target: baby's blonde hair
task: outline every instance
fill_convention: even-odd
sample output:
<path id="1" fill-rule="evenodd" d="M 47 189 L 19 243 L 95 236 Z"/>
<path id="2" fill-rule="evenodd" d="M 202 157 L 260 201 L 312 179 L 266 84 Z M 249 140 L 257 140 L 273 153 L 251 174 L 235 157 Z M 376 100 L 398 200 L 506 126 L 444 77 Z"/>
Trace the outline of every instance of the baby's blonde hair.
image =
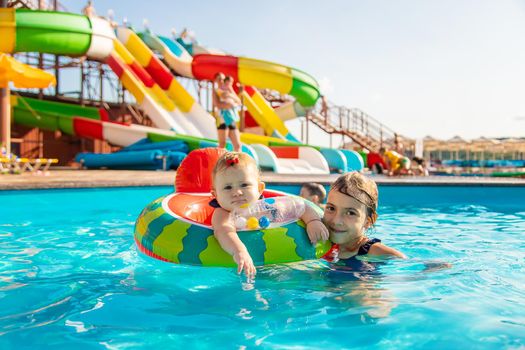
<path id="1" fill-rule="evenodd" d="M 370 224 L 373 225 L 377 219 L 378 193 L 378 189 L 376 183 L 372 180 L 359 173 L 354 171 L 341 175 L 331 186 L 330 191 L 336 190 L 353 198 L 365 205 L 367 208 L 367 216 L 370 220 Z"/>
<path id="2" fill-rule="evenodd" d="M 217 161 L 212 173 L 212 178 L 214 182 L 216 177 L 220 172 L 221 172 L 231 167 L 242 169 L 253 167 L 259 178 L 259 169 L 254 159 L 245 153 L 239 152 L 225 152 Z"/>

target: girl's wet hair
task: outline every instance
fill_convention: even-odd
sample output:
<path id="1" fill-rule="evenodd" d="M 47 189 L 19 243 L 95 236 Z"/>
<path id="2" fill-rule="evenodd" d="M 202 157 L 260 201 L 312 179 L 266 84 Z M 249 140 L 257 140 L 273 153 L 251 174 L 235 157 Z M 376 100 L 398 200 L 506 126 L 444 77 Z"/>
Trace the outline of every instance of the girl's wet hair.
<path id="1" fill-rule="evenodd" d="M 367 215 L 371 220 L 371 224 L 375 223 L 377 217 L 378 195 L 378 191 L 376 183 L 372 180 L 357 172 L 349 172 L 339 177 L 331 186 L 330 191 L 336 190 L 353 198 L 363 204 L 367 207 Z"/>
<path id="2" fill-rule="evenodd" d="M 217 161 L 212 173 L 212 178 L 215 179 L 216 175 L 221 172 L 231 167 L 235 167 L 240 169 L 244 169 L 252 167 L 256 170 L 257 174 L 259 174 L 259 170 L 257 165 L 254 159 L 245 153 L 239 152 L 225 152 Z"/>

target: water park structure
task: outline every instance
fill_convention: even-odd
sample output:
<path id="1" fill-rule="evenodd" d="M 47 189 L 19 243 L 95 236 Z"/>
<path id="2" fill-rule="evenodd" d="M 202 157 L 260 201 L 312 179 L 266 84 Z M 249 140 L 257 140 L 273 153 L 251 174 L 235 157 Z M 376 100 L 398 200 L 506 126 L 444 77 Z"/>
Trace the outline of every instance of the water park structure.
<path id="1" fill-rule="evenodd" d="M 23 8 L 24 2 L 16 2 L 17 8 L 0 8 L 0 33 L 5 39 L 0 45 L 0 52 L 10 53 L 29 64 L 53 71 L 58 81 L 52 95 L 41 90 L 15 91 L 11 99 L 14 126 L 12 140 L 13 150 L 19 155 L 58 158 L 63 166 L 74 159 L 89 167 L 101 167 L 139 169 L 176 168 L 187 152 L 197 148 L 216 146 L 216 126 L 211 104 L 212 80 L 217 71 L 230 75 L 244 88 L 239 92 L 244 106 L 240 123 L 243 150 L 255 158 L 263 170 L 286 174 L 308 173 L 317 174 L 339 173 L 364 168 L 367 152 L 377 152 L 381 146 L 392 147 L 403 138 L 360 110 L 329 105 L 320 98 L 320 90 L 315 78 L 298 69 L 271 62 L 236 56 L 155 34 L 148 30 L 137 32 L 132 28 L 116 25 L 104 18 L 87 16 L 65 12 Z M 331 135 L 344 135 L 340 147 L 322 147 L 309 144 L 309 129 L 314 125 Z M 80 70 L 80 89 L 73 92 L 61 92 L 61 78 L 71 68 Z M 288 129 L 285 122 L 293 118 L 304 118 L 300 139 Z M 344 149 L 345 136 L 352 147 L 367 150 L 358 154 L 354 149 Z M 55 11 L 60 6 L 55 1 Z"/>

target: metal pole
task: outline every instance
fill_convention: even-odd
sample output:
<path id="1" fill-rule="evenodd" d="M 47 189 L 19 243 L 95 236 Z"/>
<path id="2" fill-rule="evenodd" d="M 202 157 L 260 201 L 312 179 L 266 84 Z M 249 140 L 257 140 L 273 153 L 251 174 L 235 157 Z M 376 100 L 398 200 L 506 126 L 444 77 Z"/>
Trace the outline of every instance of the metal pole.
<path id="1" fill-rule="evenodd" d="M 301 117 L 301 122 L 300 120 L 301 126 L 301 142 L 305 143 L 304 142 L 304 121 Z"/>
<path id="2" fill-rule="evenodd" d="M 40 129 L 38 129 L 38 152 L 39 150 L 38 156 L 39 158 L 43 158 L 44 150 L 44 134 L 42 130 Z"/>
<path id="3" fill-rule="evenodd" d="M 103 94 L 103 87 L 104 73 L 103 66 L 100 62 L 99 64 L 99 68 L 100 84 L 100 100 L 101 108 L 104 101 Z"/>
<path id="4" fill-rule="evenodd" d="M 0 88 L 0 119 L 1 135 L 0 146 L 6 147 L 6 154 L 10 156 L 11 150 L 11 142 L 10 138 L 11 132 L 10 97 L 10 93 L 9 86 L 4 88 Z"/>
<path id="5" fill-rule="evenodd" d="M 212 94 L 214 93 L 213 88 L 213 82 L 209 81 L 207 85 L 207 109 L 213 116 L 214 114 L 213 107 L 213 99 Z"/>
<path id="6" fill-rule="evenodd" d="M 198 101 L 200 105 L 204 105 L 202 103 L 202 90 L 203 88 L 202 83 L 203 83 L 202 81 L 198 81 L 198 86 L 197 91 Z"/>
<path id="7" fill-rule="evenodd" d="M 306 119 L 305 134 L 306 142 L 304 143 L 309 144 L 309 113 L 306 114 Z"/>
<path id="8" fill-rule="evenodd" d="M 43 63 L 44 55 L 41 53 L 39 53 L 38 57 L 38 67 L 39 69 L 43 69 Z M 43 89 L 39 89 L 38 99 L 43 99 Z"/>
<path id="9" fill-rule="evenodd" d="M 85 78 L 84 67 L 84 62 L 81 58 L 80 65 L 81 78 L 80 97 L 80 105 L 84 106 L 84 82 Z"/>
<path id="10" fill-rule="evenodd" d="M 243 132 L 245 128 L 245 119 L 244 92 L 244 86 L 242 85 L 240 85 L 241 97 L 241 105 L 240 128 L 240 132 Z"/>
<path id="11" fill-rule="evenodd" d="M 56 79 L 55 92 L 55 96 L 59 96 L 60 94 L 59 83 L 60 81 L 59 76 L 60 78 L 59 71 L 60 73 L 59 66 L 60 60 L 58 55 L 55 55 L 55 75 Z M 55 3 L 55 9 L 56 7 L 56 1 Z"/>

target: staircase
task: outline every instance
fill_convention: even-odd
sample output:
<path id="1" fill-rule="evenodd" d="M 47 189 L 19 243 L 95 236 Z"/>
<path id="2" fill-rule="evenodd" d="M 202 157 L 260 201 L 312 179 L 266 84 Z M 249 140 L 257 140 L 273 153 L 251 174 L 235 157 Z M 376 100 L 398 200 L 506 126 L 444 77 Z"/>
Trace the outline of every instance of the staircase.
<path id="1" fill-rule="evenodd" d="M 321 98 L 314 108 L 307 113 L 307 120 L 310 121 L 327 133 L 344 135 L 351 138 L 353 141 L 362 147 L 374 152 L 378 152 L 381 147 L 390 148 L 394 149 L 399 139 L 399 135 L 395 132 L 364 112 L 356 108 L 349 108 L 342 106 L 337 106 L 327 101 L 324 106 Z"/>

